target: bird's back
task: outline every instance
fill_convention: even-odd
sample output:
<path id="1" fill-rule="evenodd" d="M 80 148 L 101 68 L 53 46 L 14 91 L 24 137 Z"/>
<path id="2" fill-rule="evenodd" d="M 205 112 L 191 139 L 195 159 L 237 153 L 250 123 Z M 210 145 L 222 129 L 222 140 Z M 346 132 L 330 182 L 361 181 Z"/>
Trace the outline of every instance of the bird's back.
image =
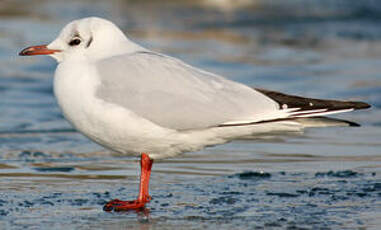
<path id="1" fill-rule="evenodd" d="M 246 86 L 198 69 L 190 66 L 177 59 L 151 52 L 143 51 L 109 58 L 97 63 L 97 69 L 101 79 L 101 84 L 98 88 L 96 96 L 110 103 L 119 105 L 163 127 L 174 129 L 194 129 L 205 128 L 229 122 L 248 120 L 254 120 L 266 114 L 277 110 L 278 104 L 264 95 Z"/>

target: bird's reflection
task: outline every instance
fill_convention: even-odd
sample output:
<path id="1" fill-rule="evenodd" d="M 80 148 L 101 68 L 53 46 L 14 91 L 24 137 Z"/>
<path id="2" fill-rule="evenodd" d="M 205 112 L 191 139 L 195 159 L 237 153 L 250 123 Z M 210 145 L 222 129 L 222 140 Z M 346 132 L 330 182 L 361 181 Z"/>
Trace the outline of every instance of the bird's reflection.
<path id="1" fill-rule="evenodd" d="M 137 218 L 140 224 L 140 230 L 147 230 L 151 229 L 150 218 L 150 209 L 144 207 L 142 208 L 134 211 L 137 213 Z"/>
<path id="2" fill-rule="evenodd" d="M 136 212 L 138 217 L 140 218 L 144 218 L 147 222 L 150 217 L 150 209 L 145 207 L 142 208 L 134 211 Z"/>

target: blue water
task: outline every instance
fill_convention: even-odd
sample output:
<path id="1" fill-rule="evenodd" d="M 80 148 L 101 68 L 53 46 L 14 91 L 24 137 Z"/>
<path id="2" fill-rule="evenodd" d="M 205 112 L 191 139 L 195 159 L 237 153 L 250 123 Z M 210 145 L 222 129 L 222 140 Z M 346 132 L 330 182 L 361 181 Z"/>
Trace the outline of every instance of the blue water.
<path id="1" fill-rule="evenodd" d="M 310 0 L 274 1 L 215 1 L 211 0 L 187 1 L 37 1 L 33 3 L 21 1 L 0 2 L 0 229 L 121 229 L 125 228 L 144 229 L 379 229 L 381 213 L 381 141 L 381 4 L 376 1 L 314 1 Z M 139 165 L 136 159 L 109 152 L 93 143 L 77 132 L 65 121 L 53 97 L 52 78 L 56 63 L 47 57 L 17 57 L 18 52 L 27 46 L 48 43 L 56 37 L 60 29 L 71 20 L 87 16 L 98 16 L 108 18 L 120 26 L 131 39 L 147 47 L 179 58 L 196 66 L 249 85 L 312 97 L 359 100 L 372 104 L 372 109 L 336 116 L 363 124 L 357 128 L 342 127 L 306 130 L 305 134 L 275 137 L 261 140 L 242 140 L 154 163 L 150 192 L 153 199 L 144 212 L 106 213 L 102 211 L 103 204 L 112 198 L 133 199 L 137 192 Z"/>

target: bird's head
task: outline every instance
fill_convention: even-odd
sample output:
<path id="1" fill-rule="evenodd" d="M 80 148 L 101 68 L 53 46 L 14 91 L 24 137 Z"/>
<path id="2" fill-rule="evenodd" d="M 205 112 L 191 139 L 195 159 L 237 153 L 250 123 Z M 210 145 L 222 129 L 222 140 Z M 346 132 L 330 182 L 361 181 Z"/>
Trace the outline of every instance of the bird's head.
<path id="1" fill-rule="evenodd" d="M 81 58 L 86 58 L 91 60 L 104 58 L 117 55 L 123 53 L 136 50 L 138 45 L 128 40 L 127 38 L 121 30 L 111 22 L 107 20 L 95 17 L 90 17 L 73 21 L 66 25 L 61 31 L 58 37 L 54 41 L 47 45 L 32 46 L 24 49 L 18 54 L 22 56 L 41 55 L 48 55 L 60 62 L 62 62 L 68 59 Z"/>

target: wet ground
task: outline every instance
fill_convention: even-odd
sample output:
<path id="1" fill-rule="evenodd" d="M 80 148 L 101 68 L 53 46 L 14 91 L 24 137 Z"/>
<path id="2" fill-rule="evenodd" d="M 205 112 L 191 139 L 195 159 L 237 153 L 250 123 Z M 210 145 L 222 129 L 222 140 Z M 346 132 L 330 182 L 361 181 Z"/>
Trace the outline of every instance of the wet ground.
<path id="1" fill-rule="evenodd" d="M 275 1 L 212 1 L 65 1 L 16 1 L 0 1 L 0 229 L 240 229 L 379 229 L 381 225 L 381 49 L 381 5 L 375 1 L 315 1 L 309 0 Z M 242 140 L 154 163 L 151 185 L 152 201 L 143 212 L 107 213 L 102 211 L 103 204 L 112 198 L 129 199 L 136 197 L 139 167 L 137 159 L 112 153 L 94 144 L 71 128 L 61 115 L 52 94 L 52 77 L 56 64 L 47 57 L 21 58 L 16 55 L 25 46 L 50 42 L 67 22 L 77 18 L 94 15 L 108 18 L 118 24 L 135 41 L 156 50 L 182 59 L 189 63 L 249 85 L 313 97 L 362 100 L 374 105 L 371 110 L 345 114 L 336 117 L 358 122 L 363 126 L 356 128 L 340 128 L 308 129 L 305 133 L 286 136 L 268 137 L 258 140 Z"/>

